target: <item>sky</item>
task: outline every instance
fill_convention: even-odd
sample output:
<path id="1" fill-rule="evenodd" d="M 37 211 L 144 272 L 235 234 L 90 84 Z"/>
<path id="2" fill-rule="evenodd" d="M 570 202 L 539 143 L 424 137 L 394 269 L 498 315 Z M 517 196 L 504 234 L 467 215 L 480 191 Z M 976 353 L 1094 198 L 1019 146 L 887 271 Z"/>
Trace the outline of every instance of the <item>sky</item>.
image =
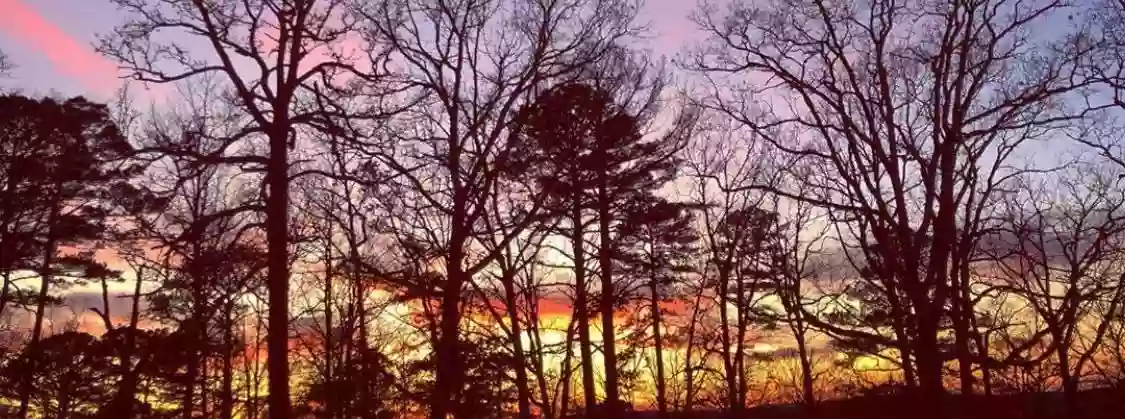
<path id="1" fill-rule="evenodd" d="M 93 47 L 97 35 L 109 32 L 122 21 L 120 14 L 109 0 L 0 0 L 0 47 L 18 67 L 11 73 L 11 79 L 0 81 L 2 88 L 18 88 L 26 94 L 84 95 L 94 99 L 109 100 L 121 83 L 115 63 L 96 53 Z M 695 31 L 687 16 L 697 5 L 696 0 L 648 0 L 642 11 L 641 21 L 649 24 L 654 33 L 650 48 L 656 53 L 672 57 L 689 41 Z"/>

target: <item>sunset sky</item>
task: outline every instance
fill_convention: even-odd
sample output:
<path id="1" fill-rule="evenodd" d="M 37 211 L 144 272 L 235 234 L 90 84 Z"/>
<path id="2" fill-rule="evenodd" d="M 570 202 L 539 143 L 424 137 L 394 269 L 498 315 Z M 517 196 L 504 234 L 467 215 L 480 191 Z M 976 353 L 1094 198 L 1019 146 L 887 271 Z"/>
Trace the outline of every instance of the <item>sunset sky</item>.
<path id="1" fill-rule="evenodd" d="M 16 89 L 28 95 L 86 96 L 94 100 L 108 101 L 123 84 L 115 63 L 99 55 L 93 48 L 97 35 L 107 33 L 122 22 L 121 15 L 110 0 L 0 0 L 0 50 L 7 54 L 16 66 L 8 79 L 0 78 L 0 90 Z M 650 25 L 653 36 L 646 46 L 656 54 L 672 59 L 699 36 L 688 16 L 703 0 L 647 0 L 638 23 Z M 541 323 L 544 328 L 564 329 L 569 318 L 570 308 L 565 302 L 545 301 Z M 90 289 L 69 290 L 72 294 L 67 307 L 68 313 L 78 313 L 84 320 L 96 323 L 97 319 L 83 309 L 101 302 L 82 293 L 97 289 L 90 285 Z M 1028 158 L 1055 159 L 1070 150 L 1043 143 L 1027 146 Z M 140 85 L 131 91 L 142 104 L 169 100 L 170 88 L 146 90 Z M 824 335 L 810 336 L 816 355 L 828 355 L 814 360 L 825 369 L 831 366 L 835 353 L 824 345 Z M 757 351 L 772 351 L 790 345 L 787 340 L 762 338 L 749 349 Z M 873 370 L 886 365 L 876 365 L 873 357 L 855 365 L 852 372 Z M 776 362 L 777 368 L 756 368 L 755 374 L 776 375 L 788 365 Z M 544 338 L 548 344 L 564 340 L 564 332 L 546 331 Z M 669 347 L 669 364 L 678 362 L 679 348 Z M 637 395 L 642 404 L 648 402 L 645 396 Z M 121 316 L 127 309 L 115 311 L 114 316 Z M 600 340 L 600 330 L 595 330 L 595 341 Z M 108 260 L 113 268 L 125 267 Z M 394 313 L 396 318 L 407 317 L 402 313 Z M 314 291 L 303 297 L 317 297 Z"/>
<path id="2" fill-rule="evenodd" d="M 0 0 L 0 47 L 18 67 L 11 73 L 12 79 L 0 81 L 5 88 L 17 87 L 28 94 L 42 94 L 85 95 L 99 99 L 108 99 L 121 84 L 115 64 L 96 53 L 93 48 L 96 35 L 110 31 L 121 21 L 120 14 L 109 0 Z M 698 2 L 690 0 L 648 0 L 642 13 L 641 21 L 649 23 L 655 36 L 651 41 L 651 47 L 655 52 L 672 58 L 695 33 L 694 25 L 686 18 Z"/>

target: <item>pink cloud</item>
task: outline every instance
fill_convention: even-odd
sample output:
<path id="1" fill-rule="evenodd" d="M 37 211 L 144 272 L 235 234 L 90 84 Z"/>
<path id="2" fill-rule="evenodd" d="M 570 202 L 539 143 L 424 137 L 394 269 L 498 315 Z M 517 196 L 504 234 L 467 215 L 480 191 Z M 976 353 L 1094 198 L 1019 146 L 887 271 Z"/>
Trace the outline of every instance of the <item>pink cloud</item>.
<path id="1" fill-rule="evenodd" d="M 56 25 L 45 18 L 38 11 L 19 0 L 0 0 L 0 32 L 44 54 L 60 74 L 76 79 L 86 88 L 95 93 L 102 94 L 111 94 L 122 83 L 117 77 L 117 70 L 114 64 L 95 52 L 90 46 L 68 34 Z"/>

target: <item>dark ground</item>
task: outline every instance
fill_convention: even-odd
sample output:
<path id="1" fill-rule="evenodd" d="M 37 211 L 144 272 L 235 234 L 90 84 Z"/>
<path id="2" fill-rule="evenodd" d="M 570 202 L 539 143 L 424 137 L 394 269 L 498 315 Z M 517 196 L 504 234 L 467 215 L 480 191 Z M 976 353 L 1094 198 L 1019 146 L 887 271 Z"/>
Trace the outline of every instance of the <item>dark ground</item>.
<path id="1" fill-rule="evenodd" d="M 982 396 L 967 398 L 951 395 L 945 407 L 946 413 L 940 417 L 952 419 L 1066 419 L 1070 418 L 1093 419 L 1125 418 L 1125 389 L 1098 389 L 1081 392 L 1079 398 L 1080 415 L 1066 412 L 1061 393 L 1030 393 L 1010 395 L 998 395 L 987 398 Z M 747 410 L 739 419 L 848 419 L 852 418 L 877 419 L 929 419 L 935 417 L 930 411 L 901 397 L 889 396 L 869 396 L 849 399 L 825 401 L 818 404 L 816 412 L 811 412 L 802 405 L 779 405 L 755 407 Z M 717 412 L 701 411 L 671 415 L 670 419 L 715 419 L 733 417 Z M 627 416 L 631 419 L 658 419 L 656 412 L 634 412 Z"/>

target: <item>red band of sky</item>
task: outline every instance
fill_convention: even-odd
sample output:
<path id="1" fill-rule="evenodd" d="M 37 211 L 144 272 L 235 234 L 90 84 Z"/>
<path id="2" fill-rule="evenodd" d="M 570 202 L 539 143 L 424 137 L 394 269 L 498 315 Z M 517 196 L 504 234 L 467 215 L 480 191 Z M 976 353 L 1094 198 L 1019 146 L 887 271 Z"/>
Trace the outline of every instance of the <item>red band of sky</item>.
<path id="1" fill-rule="evenodd" d="M 112 95 L 115 89 L 120 85 L 115 64 L 98 54 L 88 42 L 77 39 L 46 18 L 33 7 L 20 0 L 0 0 L 0 33 L 46 56 L 59 75 L 69 77 L 79 81 L 84 89 L 99 95 Z"/>

